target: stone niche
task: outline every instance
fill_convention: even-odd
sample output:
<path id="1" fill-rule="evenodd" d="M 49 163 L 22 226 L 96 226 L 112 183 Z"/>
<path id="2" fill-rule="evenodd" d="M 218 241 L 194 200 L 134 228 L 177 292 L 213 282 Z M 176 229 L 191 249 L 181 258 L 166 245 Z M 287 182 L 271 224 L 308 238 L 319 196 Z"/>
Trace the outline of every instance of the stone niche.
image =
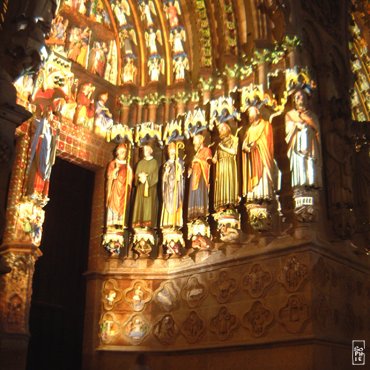
<path id="1" fill-rule="evenodd" d="M 131 367 L 139 353 L 145 352 L 152 369 L 280 369 L 348 369 L 351 365 L 351 339 L 369 339 L 370 321 L 369 316 L 370 286 L 366 261 L 350 252 L 344 244 L 336 246 L 310 242 L 297 241 L 290 237 L 284 236 L 276 239 L 266 246 L 251 243 L 228 245 L 221 250 L 215 250 L 202 257 L 199 252 L 195 261 L 188 257 L 176 260 L 129 260 L 109 259 L 104 262 L 104 272 L 91 274 L 88 280 L 88 293 L 85 335 L 85 369 L 120 369 L 124 366 Z"/>

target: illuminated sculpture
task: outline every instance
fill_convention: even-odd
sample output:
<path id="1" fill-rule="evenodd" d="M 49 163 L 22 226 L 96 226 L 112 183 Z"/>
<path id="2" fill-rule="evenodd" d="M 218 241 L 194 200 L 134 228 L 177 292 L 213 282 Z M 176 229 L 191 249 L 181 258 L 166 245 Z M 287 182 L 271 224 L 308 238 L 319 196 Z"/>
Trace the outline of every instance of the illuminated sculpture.
<path id="1" fill-rule="evenodd" d="M 272 104 L 269 96 L 264 94 L 262 86 L 250 85 L 243 89 L 242 96 L 243 105 L 241 110 L 247 110 L 249 118 L 249 126 L 246 131 L 242 146 L 243 154 L 243 196 L 246 197 L 246 205 L 251 226 L 255 229 L 261 231 L 265 231 L 270 229 L 272 225 L 271 214 L 271 203 L 274 199 L 275 192 L 279 186 L 277 182 L 279 173 L 274 160 L 274 156 L 273 133 L 271 123 L 262 117 L 260 109 L 265 105 Z"/>
<path id="2" fill-rule="evenodd" d="M 40 120 L 36 120 L 37 125 L 31 146 L 31 150 L 30 161 L 28 169 L 28 175 L 26 191 L 26 195 L 30 196 L 39 205 L 43 206 L 47 203 L 51 170 L 55 161 L 56 153 L 56 146 L 59 134 L 59 128 L 57 128 L 54 135 L 51 125 L 53 121 L 53 114 L 50 108 L 44 111 L 44 115 Z"/>
<path id="3" fill-rule="evenodd" d="M 156 125 L 152 123 L 143 123 L 136 128 L 135 142 L 143 147 L 143 153 L 144 157 L 138 163 L 135 172 L 135 182 L 136 190 L 132 221 L 132 225 L 135 232 L 135 236 L 133 248 L 133 252 L 138 256 L 144 255 L 148 256 L 151 252 L 154 245 L 154 238 L 153 229 L 157 227 L 158 199 L 157 193 L 158 173 L 158 162 L 153 156 L 154 138 L 161 139 L 161 129 Z"/>
<path id="4" fill-rule="evenodd" d="M 160 74 L 164 74 L 164 60 L 158 55 L 150 57 L 149 56 L 148 63 L 148 70 L 150 81 L 159 81 L 160 75 Z"/>
<path id="5" fill-rule="evenodd" d="M 179 23 L 179 17 L 177 16 L 181 15 L 181 10 L 180 5 L 178 0 L 168 0 L 168 1 L 164 3 L 164 10 L 166 14 L 166 16 L 169 22 L 170 28 L 178 27 Z"/>
<path id="6" fill-rule="evenodd" d="M 108 93 L 104 92 L 99 95 L 98 100 L 95 107 L 95 133 L 105 138 L 108 130 L 113 126 L 112 114 L 106 105 L 108 98 Z"/>
<path id="7" fill-rule="evenodd" d="M 184 53 L 180 55 L 175 57 L 173 61 L 173 67 L 174 77 L 175 81 L 183 81 L 185 78 L 185 71 L 190 69 L 189 68 L 189 61 L 187 55 Z"/>
<path id="8" fill-rule="evenodd" d="M 239 183 L 236 158 L 238 149 L 238 135 L 237 123 L 238 115 L 234 107 L 232 98 L 220 97 L 219 99 L 211 101 L 211 128 L 217 127 L 220 141 L 212 160 L 216 166 L 214 200 L 214 208 L 216 212 L 213 216 L 217 221 L 222 240 L 234 240 L 238 238 L 239 230 L 240 226 L 239 215 L 236 209 L 239 202 Z"/>
<path id="9" fill-rule="evenodd" d="M 92 131 L 94 118 L 95 109 L 94 104 L 94 100 L 92 99 L 92 95 L 96 88 L 90 83 L 83 83 L 78 93 L 76 98 L 77 106 L 76 111 L 74 117 L 74 123 L 88 128 Z"/>
<path id="10" fill-rule="evenodd" d="M 286 71 L 286 83 L 288 94 L 293 95 L 293 108 L 285 114 L 285 129 L 286 135 L 285 139 L 287 143 L 287 154 L 290 162 L 291 184 L 294 192 L 295 206 L 295 213 L 298 219 L 303 222 L 309 222 L 315 220 L 315 204 L 317 201 L 317 190 L 322 186 L 321 167 L 321 144 L 319 122 L 315 113 L 308 109 L 307 103 L 307 99 L 311 92 L 313 84 L 308 75 L 307 71 L 303 70 L 294 69 Z"/>
<path id="11" fill-rule="evenodd" d="M 179 158 L 179 149 L 183 149 L 184 145 L 182 141 L 185 137 L 181 136 L 182 129 L 180 120 L 176 120 L 167 124 L 164 134 L 164 140 L 168 147 L 168 159 L 163 166 L 162 183 L 162 194 L 163 204 L 161 214 L 161 220 L 160 224 L 162 229 L 163 237 L 164 254 L 168 256 L 175 255 L 181 255 L 181 249 L 184 245 L 182 234 L 180 229 L 183 225 L 183 216 L 184 184 L 184 178 L 183 174 L 185 169 L 183 160 Z"/>
<path id="12" fill-rule="evenodd" d="M 204 144 L 205 138 L 202 134 L 207 128 L 204 110 L 197 108 L 194 113 L 188 112 L 185 122 L 185 129 L 188 137 L 193 137 L 193 142 L 195 153 L 192 161 L 191 166 L 188 170 L 188 176 L 190 180 L 188 200 L 188 238 L 192 240 L 192 247 L 198 249 L 209 249 L 212 245 L 210 238 L 210 232 L 207 219 L 209 212 L 209 187 L 210 165 L 212 158 L 212 153 L 210 148 Z"/>
<path id="13" fill-rule="evenodd" d="M 123 83 L 134 83 L 136 82 L 137 68 L 134 63 L 134 58 L 132 57 L 126 57 L 126 63 L 123 68 L 122 79 Z"/>
<path id="14" fill-rule="evenodd" d="M 120 254 L 120 249 L 125 246 L 125 242 L 124 231 L 127 226 L 129 208 L 133 177 L 133 172 L 130 163 L 130 148 L 133 143 L 128 141 L 132 136 L 131 130 L 126 127 L 126 132 L 122 132 L 122 140 L 126 141 L 117 146 L 115 150 L 115 158 L 109 164 L 107 168 L 106 201 L 106 207 L 107 211 L 106 218 L 106 231 L 103 237 L 103 246 L 112 256 Z"/>

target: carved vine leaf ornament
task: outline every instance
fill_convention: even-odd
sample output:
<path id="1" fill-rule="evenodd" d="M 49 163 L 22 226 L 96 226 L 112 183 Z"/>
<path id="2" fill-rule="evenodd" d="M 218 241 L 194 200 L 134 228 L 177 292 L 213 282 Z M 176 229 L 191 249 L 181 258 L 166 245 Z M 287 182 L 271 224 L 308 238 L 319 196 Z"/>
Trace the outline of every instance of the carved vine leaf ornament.
<path id="1" fill-rule="evenodd" d="M 260 337 L 266 335 L 267 329 L 272 323 L 274 319 L 274 315 L 269 309 L 265 307 L 261 301 L 257 301 L 253 303 L 253 304 L 250 310 L 244 315 L 243 320 L 243 325 L 251 332 L 252 336 L 256 337 Z"/>
<path id="2" fill-rule="evenodd" d="M 308 279 L 308 267 L 304 264 L 300 262 L 296 256 L 291 256 L 287 261 L 279 274 L 278 279 L 282 285 L 286 288 L 288 292 L 293 292 L 297 291 L 302 284 Z"/>
<path id="3" fill-rule="evenodd" d="M 131 343 L 136 345 L 142 342 L 149 333 L 150 331 L 150 326 L 146 319 L 140 314 L 135 314 L 124 324 L 123 328 L 123 333 L 125 336 Z"/>
<path id="4" fill-rule="evenodd" d="M 220 272 L 218 279 L 213 282 L 210 287 L 210 291 L 216 298 L 219 303 L 226 303 L 231 300 L 233 296 L 236 292 L 238 288 L 238 284 L 236 279 L 229 277 L 229 274 L 227 270 Z"/>
<path id="5" fill-rule="evenodd" d="M 182 297 L 187 303 L 190 308 L 194 308 L 199 306 L 204 299 L 205 299 L 207 295 L 207 291 L 206 286 L 200 283 L 197 276 L 191 276 L 188 280 L 182 291 Z"/>
<path id="6" fill-rule="evenodd" d="M 183 323 L 181 329 L 183 334 L 187 340 L 188 342 L 192 344 L 197 342 L 202 338 L 206 331 L 206 326 L 205 322 L 195 311 L 191 311 L 189 315 Z"/>
<path id="7" fill-rule="evenodd" d="M 122 293 L 118 286 L 118 282 L 114 279 L 109 279 L 104 282 L 102 292 L 102 299 L 103 305 L 105 310 L 112 310 L 116 303 L 122 300 Z"/>
<path id="8" fill-rule="evenodd" d="M 171 315 L 168 314 L 164 316 L 154 325 L 153 330 L 153 334 L 162 345 L 171 344 L 175 342 L 177 337 L 179 334 L 179 329 Z"/>
<path id="9" fill-rule="evenodd" d="M 160 308 L 164 311 L 169 312 L 174 310 L 179 307 L 179 298 L 180 294 L 179 289 L 177 285 L 171 281 L 163 281 L 157 291 L 154 294 L 154 300 Z"/>
<path id="10" fill-rule="evenodd" d="M 251 268 L 249 272 L 243 277 L 242 284 L 243 288 L 247 291 L 252 298 L 259 298 L 263 296 L 268 288 L 270 287 L 273 281 L 272 274 L 268 271 L 263 269 L 263 267 L 259 264 L 254 264 Z"/>
<path id="11" fill-rule="evenodd" d="M 210 331 L 216 334 L 216 335 L 219 340 L 224 341 L 232 337 L 234 331 L 238 328 L 239 324 L 237 317 L 229 312 L 225 306 L 220 308 L 220 309 L 217 315 L 211 319 L 210 324 Z"/>
<path id="12" fill-rule="evenodd" d="M 124 290 L 123 295 L 126 302 L 128 302 L 134 311 L 142 311 L 145 307 L 146 303 L 150 302 L 152 295 L 152 291 L 147 288 L 147 282 L 140 280 L 132 283 L 130 287 Z"/>
<path id="13" fill-rule="evenodd" d="M 289 333 L 298 333 L 303 331 L 305 325 L 310 318 L 310 313 L 309 306 L 303 302 L 302 298 L 297 295 L 293 295 L 288 298 L 287 304 L 279 310 L 279 315 L 278 313 L 280 323 L 282 324 Z"/>

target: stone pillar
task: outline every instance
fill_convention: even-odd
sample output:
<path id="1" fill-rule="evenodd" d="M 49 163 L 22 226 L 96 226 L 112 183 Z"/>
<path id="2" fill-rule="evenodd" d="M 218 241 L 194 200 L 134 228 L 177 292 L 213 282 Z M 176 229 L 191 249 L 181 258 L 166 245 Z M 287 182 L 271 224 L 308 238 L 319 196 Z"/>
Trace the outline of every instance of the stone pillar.
<path id="1" fill-rule="evenodd" d="M 158 105 L 155 103 L 153 103 L 148 105 L 148 121 L 151 122 L 156 122 L 157 112 Z"/>

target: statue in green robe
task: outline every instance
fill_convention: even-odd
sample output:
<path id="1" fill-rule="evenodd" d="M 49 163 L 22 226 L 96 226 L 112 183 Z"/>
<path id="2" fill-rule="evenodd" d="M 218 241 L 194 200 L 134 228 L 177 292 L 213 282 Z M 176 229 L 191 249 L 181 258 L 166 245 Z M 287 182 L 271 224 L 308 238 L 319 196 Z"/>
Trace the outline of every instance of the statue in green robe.
<path id="1" fill-rule="evenodd" d="M 143 149 L 144 151 L 144 158 L 140 160 L 137 166 L 135 176 L 136 193 L 134 207 L 132 224 L 134 228 L 155 228 L 157 225 L 158 201 L 157 193 L 158 171 L 158 162 L 152 157 L 153 151 L 152 147 L 148 145 L 144 145 Z"/>

